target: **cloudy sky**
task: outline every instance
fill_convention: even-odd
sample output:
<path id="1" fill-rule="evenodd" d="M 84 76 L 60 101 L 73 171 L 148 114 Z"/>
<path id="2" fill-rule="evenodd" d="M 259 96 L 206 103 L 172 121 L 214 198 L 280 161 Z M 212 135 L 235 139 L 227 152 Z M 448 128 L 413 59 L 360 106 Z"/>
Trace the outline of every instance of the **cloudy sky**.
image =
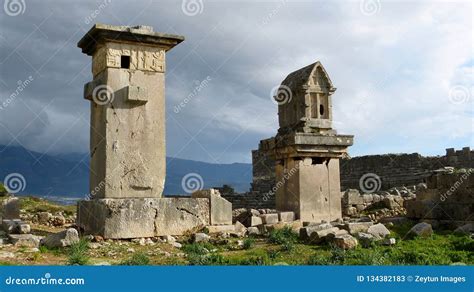
<path id="1" fill-rule="evenodd" d="M 187 39 L 168 53 L 166 84 L 167 112 L 167 156 L 222 163 L 251 161 L 250 150 L 256 148 L 259 140 L 274 135 L 278 126 L 276 105 L 271 101 L 271 91 L 291 72 L 320 59 L 338 90 L 333 97 L 335 125 L 339 133 L 355 135 L 355 144 L 350 149 L 351 156 L 382 153 L 418 152 L 427 155 L 443 154 L 446 147 L 474 146 L 473 116 L 474 112 L 473 4 L 469 1 L 264 1 L 126 1 L 112 0 L 90 1 L 5 0 L 0 15 L 0 145 L 21 145 L 30 150 L 51 154 L 89 151 L 89 102 L 82 98 L 83 84 L 91 80 L 91 60 L 76 47 L 78 40 L 97 22 L 118 25 L 151 25 L 156 31 L 184 35 Z M 186 99 L 185 106 L 178 106 Z"/>

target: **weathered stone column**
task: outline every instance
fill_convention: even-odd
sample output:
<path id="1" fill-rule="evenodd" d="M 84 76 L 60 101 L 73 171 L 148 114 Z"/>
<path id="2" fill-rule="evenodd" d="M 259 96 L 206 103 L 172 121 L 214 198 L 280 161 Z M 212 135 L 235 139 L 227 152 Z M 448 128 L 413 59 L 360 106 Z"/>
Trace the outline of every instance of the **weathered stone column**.
<path id="1" fill-rule="evenodd" d="M 166 160 L 165 141 L 165 53 L 185 39 L 184 37 L 153 32 L 152 28 L 147 26 L 127 27 L 97 24 L 77 43 L 83 52 L 92 57 L 92 66 L 93 80 L 85 85 L 84 98 L 91 100 L 91 130 L 90 143 L 91 161 L 90 192 L 93 198 L 152 198 L 161 197 L 164 188 Z"/>
<path id="2" fill-rule="evenodd" d="M 206 226 L 210 221 L 210 198 L 162 198 L 165 179 L 166 154 L 165 149 L 165 60 L 166 52 L 185 39 L 181 36 L 158 33 L 148 26 L 129 27 L 97 24 L 77 43 L 83 52 L 92 57 L 92 66 L 93 80 L 84 86 L 84 97 L 91 101 L 91 137 L 90 146 L 91 156 L 90 199 L 78 202 L 77 224 L 83 233 L 100 235 L 106 238 L 126 238 L 149 237 L 164 235 L 179 235 L 194 229 Z"/>
<path id="3" fill-rule="evenodd" d="M 339 160 L 353 142 L 353 136 L 347 135 L 338 135 L 332 127 L 332 107 L 331 96 L 335 90 L 325 70 L 319 61 L 288 75 L 279 88 L 276 98 L 279 104 L 279 121 L 280 127 L 277 135 L 273 141 L 273 155 L 276 161 L 276 208 L 280 211 L 294 211 L 297 217 L 304 221 L 332 221 L 342 217 L 341 204 Z"/>

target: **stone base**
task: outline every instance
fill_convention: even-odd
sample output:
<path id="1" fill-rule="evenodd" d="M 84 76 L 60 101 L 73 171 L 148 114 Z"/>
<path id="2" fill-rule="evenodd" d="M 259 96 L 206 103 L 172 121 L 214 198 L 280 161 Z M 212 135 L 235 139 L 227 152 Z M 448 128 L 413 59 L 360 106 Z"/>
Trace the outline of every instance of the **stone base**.
<path id="1" fill-rule="evenodd" d="M 100 235 L 107 239 L 116 239 L 150 237 L 168 235 L 182 235 L 187 232 L 191 232 L 204 227 L 210 224 L 210 218 L 209 199 L 203 198 L 193 198 L 185 197 L 183 198 L 139 198 L 117 199 L 95 199 L 87 201 L 79 201 L 77 207 L 77 224 L 84 234 Z"/>

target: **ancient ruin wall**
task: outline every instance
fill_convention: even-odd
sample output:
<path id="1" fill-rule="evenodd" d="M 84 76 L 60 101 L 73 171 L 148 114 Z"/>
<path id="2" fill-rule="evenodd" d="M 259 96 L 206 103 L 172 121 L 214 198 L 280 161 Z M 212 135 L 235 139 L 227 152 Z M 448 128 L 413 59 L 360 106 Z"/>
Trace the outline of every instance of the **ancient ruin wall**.
<path id="1" fill-rule="evenodd" d="M 364 174 L 373 173 L 380 177 L 381 185 L 381 190 L 386 190 L 396 186 L 403 186 L 414 185 L 421 182 L 425 182 L 431 171 L 446 166 L 452 166 L 458 168 L 474 168 L 474 152 L 469 147 L 465 147 L 461 150 L 456 151 L 452 148 L 446 150 L 446 156 L 425 157 L 417 153 L 409 154 L 398 154 L 372 155 L 356 157 L 349 159 L 343 159 L 340 164 L 341 174 L 341 189 L 355 188 L 359 190 L 359 181 Z M 252 191 L 264 193 L 268 193 L 275 184 L 274 162 L 266 153 L 267 150 L 260 147 L 252 152 L 253 164 L 253 174 Z"/>

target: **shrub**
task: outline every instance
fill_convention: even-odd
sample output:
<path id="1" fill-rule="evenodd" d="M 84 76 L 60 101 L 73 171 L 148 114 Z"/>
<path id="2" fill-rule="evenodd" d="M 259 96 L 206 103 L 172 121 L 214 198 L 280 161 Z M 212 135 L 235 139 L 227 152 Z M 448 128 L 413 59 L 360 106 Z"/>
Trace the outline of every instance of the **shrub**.
<path id="1" fill-rule="evenodd" d="M 81 238 L 79 242 L 75 243 L 69 248 L 68 263 L 70 265 L 84 265 L 88 263 L 89 262 L 89 258 L 87 254 L 88 248 L 88 241 L 82 238 Z"/>
<path id="2" fill-rule="evenodd" d="M 0 183 L 0 196 L 4 196 L 8 194 L 8 192 L 2 183 Z"/>
<path id="3" fill-rule="evenodd" d="M 120 264 L 123 265 L 136 266 L 145 265 L 149 265 L 150 261 L 149 257 L 144 253 L 142 252 L 136 252 L 128 259 L 121 262 Z"/>
<path id="4" fill-rule="evenodd" d="M 297 241 L 297 234 L 292 231 L 291 227 L 285 226 L 284 228 L 276 230 L 272 230 L 270 234 L 268 239 L 270 243 L 279 244 L 283 244 L 288 242 L 292 242 L 293 243 Z"/>
<path id="5" fill-rule="evenodd" d="M 254 246 L 255 242 L 256 241 L 252 238 L 246 238 L 245 240 L 244 238 L 243 245 L 243 249 L 250 249 Z"/>

